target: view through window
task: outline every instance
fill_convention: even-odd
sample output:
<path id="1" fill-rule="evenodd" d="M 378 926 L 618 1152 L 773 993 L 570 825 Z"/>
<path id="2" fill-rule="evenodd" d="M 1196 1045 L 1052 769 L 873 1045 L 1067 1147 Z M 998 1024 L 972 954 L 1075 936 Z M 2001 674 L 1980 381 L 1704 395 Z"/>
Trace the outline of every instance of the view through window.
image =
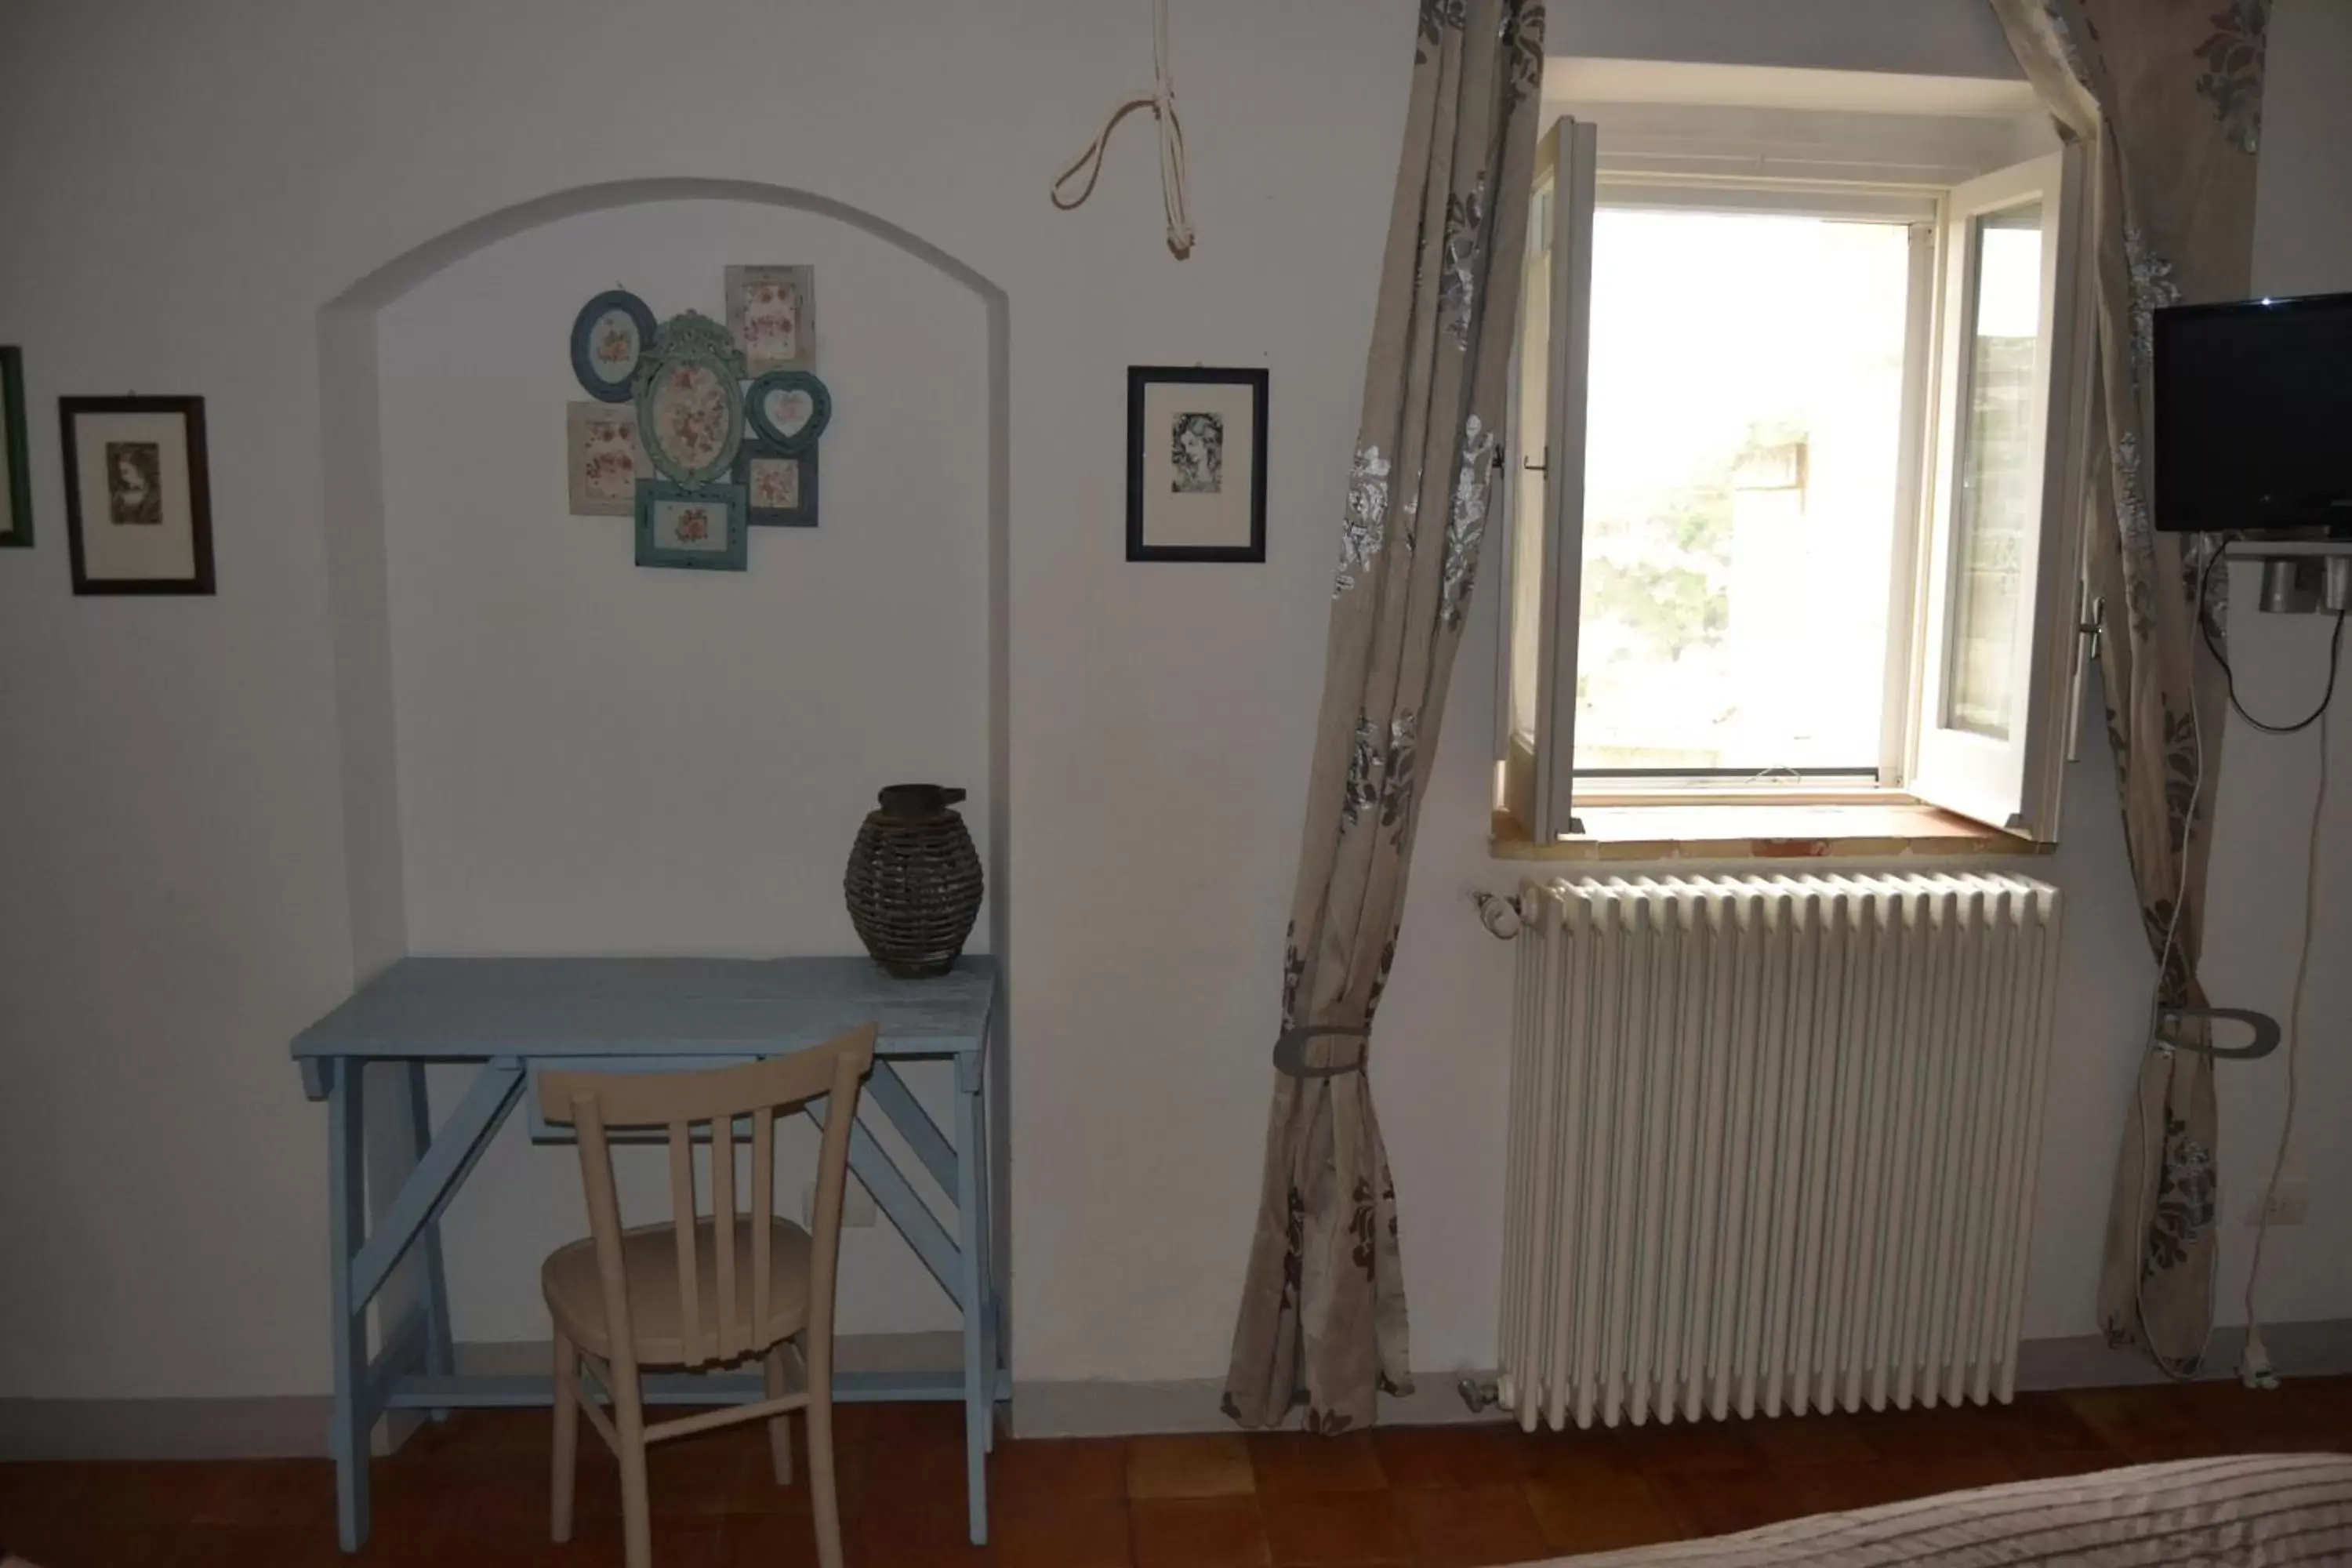
<path id="1" fill-rule="evenodd" d="M 1579 774 L 1876 775 L 1886 701 L 1887 619 L 1898 516 L 1911 262 L 1907 225 L 1786 215 L 1601 206 L 1593 226 L 1580 632 L 1578 654 L 1574 766 Z"/>

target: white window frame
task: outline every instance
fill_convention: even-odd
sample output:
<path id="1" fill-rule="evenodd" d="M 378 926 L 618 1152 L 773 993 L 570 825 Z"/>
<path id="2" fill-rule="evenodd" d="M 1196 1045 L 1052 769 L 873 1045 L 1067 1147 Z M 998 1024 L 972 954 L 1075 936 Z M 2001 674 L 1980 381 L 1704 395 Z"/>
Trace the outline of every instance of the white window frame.
<path id="1" fill-rule="evenodd" d="M 1933 508 L 1919 534 L 1929 547 L 1915 619 L 1921 632 L 1913 668 L 1912 792 L 1923 801 L 2038 840 L 2054 840 L 2059 802 L 2057 759 L 2063 755 L 2077 652 L 2082 464 L 2091 372 L 2079 243 L 2082 207 L 2080 149 L 2071 148 L 1985 174 L 1953 189 L 1945 198 L 1937 466 Z M 2000 742 L 1943 725 L 1953 544 L 1950 533 L 1958 482 L 1958 425 L 1969 395 L 1968 343 L 1973 329 L 1971 226 L 1979 217 L 2042 201 L 2042 341 L 2037 359 L 2032 428 L 2042 482 L 2033 596 L 2019 613 L 2009 665 L 2020 710 L 2008 740 Z"/>
<path id="2" fill-rule="evenodd" d="M 1924 671 L 1941 663 L 1927 610 L 1942 585 L 1952 452 L 1952 300 L 1965 284 L 1967 217 L 1985 207 L 1956 208 L 1957 192 L 1995 193 L 1983 180 L 1933 184 L 1836 177 L 1784 160 L 1759 172 L 1727 171 L 1725 156 L 1695 160 L 1685 147 L 1612 153 L 1591 123 L 1563 118 L 1544 139 L 1539 178 L 1591 181 L 1594 207 L 1652 205 L 1906 223 L 1912 236 L 1896 535 L 1890 563 L 1885 695 L 1876 779 L 1802 779 L 1785 785 L 1737 781 L 1587 780 L 1580 789 L 1573 774 L 1576 622 L 1583 545 L 1581 478 L 1592 207 L 1555 200 L 1548 439 L 1539 446 L 1514 429 L 1514 451 L 1544 453 L 1512 463 L 1510 485 L 1541 484 L 1547 540 L 1536 745 L 1513 735 L 1512 653 L 1516 636 L 1507 610 L 1500 651 L 1498 806 L 1508 832 L 1542 843 L 1580 833 L 1578 806 L 1679 803 L 1806 805 L 1928 801 L 2037 841 L 2055 837 L 2060 775 L 2084 658 L 2078 609 L 2083 476 L 2081 435 L 2089 427 L 2091 286 L 2074 239 L 2084 211 L 2078 149 L 2032 161 L 2036 178 L 2053 181 L 2044 260 L 2050 348 L 2040 536 L 2034 596 L 2021 617 L 2028 680 L 2020 692 L 2018 805 L 1993 813 L 1983 797 L 1947 786 L 1930 729 Z M 1516 492 L 1507 511 L 1515 529 L 1522 514 Z M 2002 206 L 2025 199 L 2000 186 Z"/>

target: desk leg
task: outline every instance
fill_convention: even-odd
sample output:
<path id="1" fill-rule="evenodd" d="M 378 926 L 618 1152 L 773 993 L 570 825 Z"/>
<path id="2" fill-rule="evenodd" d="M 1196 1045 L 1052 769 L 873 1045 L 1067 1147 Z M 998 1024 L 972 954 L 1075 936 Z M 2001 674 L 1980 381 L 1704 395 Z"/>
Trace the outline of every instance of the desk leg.
<path id="1" fill-rule="evenodd" d="M 982 1326 L 981 1338 L 982 1352 L 984 1451 L 992 1455 L 998 1422 L 996 1402 L 1002 1342 L 994 1305 L 998 1265 L 994 1255 L 993 1194 L 992 1153 L 988 1142 L 988 1104 L 983 1095 L 974 1094 L 975 1127 L 979 1134 L 976 1186 L 977 1226 L 970 1233 L 976 1240 L 980 1257 L 978 1271 L 979 1291 L 974 1299 Z"/>
<path id="2" fill-rule="evenodd" d="M 366 1235 L 362 1088 L 365 1066 L 355 1059 L 332 1060 L 330 1097 L 330 1198 L 333 1393 L 330 1451 L 335 1464 L 339 1537 L 344 1552 L 359 1552 L 370 1534 L 369 1444 L 374 1412 L 369 1408 L 370 1373 L 365 1303 L 354 1299 L 353 1260 Z"/>
<path id="3" fill-rule="evenodd" d="M 428 1221 L 420 1240 L 425 1277 L 423 1305 L 425 1327 L 425 1363 L 428 1375 L 445 1377 L 454 1374 L 454 1352 L 438 1215 Z M 403 1081 L 412 1163 L 421 1161 L 433 1142 L 425 1063 L 418 1061 L 404 1064 Z M 434 1422 L 446 1421 L 450 1413 L 446 1407 L 430 1411 Z"/>
<path id="4" fill-rule="evenodd" d="M 961 1058 L 957 1063 L 956 1135 L 957 1204 L 960 1229 L 959 1279 L 961 1287 L 970 1540 L 976 1546 L 987 1542 L 986 1460 L 993 1415 L 993 1371 L 986 1365 L 984 1323 L 989 1310 L 982 1265 L 989 1226 L 983 1200 L 982 1173 L 987 1158 L 980 1063 L 975 1058 Z"/>

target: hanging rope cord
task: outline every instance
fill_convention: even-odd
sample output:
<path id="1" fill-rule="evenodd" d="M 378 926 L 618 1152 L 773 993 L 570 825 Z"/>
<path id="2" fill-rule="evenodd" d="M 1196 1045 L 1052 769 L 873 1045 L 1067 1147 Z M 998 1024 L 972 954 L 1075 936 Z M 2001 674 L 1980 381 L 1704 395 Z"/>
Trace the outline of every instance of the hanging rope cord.
<path id="1" fill-rule="evenodd" d="M 1182 128 L 1177 109 L 1170 64 L 1167 0 L 1153 0 L 1155 81 L 1150 90 L 1136 94 L 1118 104 L 1090 144 L 1054 180 L 1049 195 L 1056 208 L 1074 211 L 1090 197 L 1100 176 L 1109 140 L 1118 124 L 1130 112 L 1150 109 L 1159 123 L 1160 169 L 1169 248 L 1179 259 L 1190 255 L 1195 237 L 1189 213 L 1190 192 Z M 1084 176 L 1072 195 L 1065 189 Z"/>

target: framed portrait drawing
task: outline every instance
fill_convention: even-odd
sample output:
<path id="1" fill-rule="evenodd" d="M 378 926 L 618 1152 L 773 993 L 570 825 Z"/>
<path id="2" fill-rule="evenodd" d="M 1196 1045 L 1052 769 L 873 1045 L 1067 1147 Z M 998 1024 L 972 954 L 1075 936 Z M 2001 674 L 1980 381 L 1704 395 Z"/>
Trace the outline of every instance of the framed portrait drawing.
<path id="1" fill-rule="evenodd" d="M 656 332 L 656 324 L 649 308 L 635 294 L 618 289 L 593 297 L 577 314 L 570 338 L 571 358 L 576 379 L 590 396 L 604 403 L 621 404 L 632 401 L 634 377 Z"/>
<path id="2" fill-rule="evenodd" d="M 60 397 L 59 401 L 71 576 L 76 595 L 212 595 L 215 585 L 203 399 L 191 396 Z"/>
<path id="3" fill-rule="evenodd" d="M 637 413 L 634 405 L 577 401 L 566 405 L 567 463 L 569 473 L 569 510 L 579 516 L 632 516 L 635 511 L 635 482 L 654 474 L 637 436 Z"/>
<path id="4" fill-rule="evenodd" d="M 814 442 L 794 449 L 766 441 L 746 440 L 739 453 L 734 479 L 748 497 L 749 521 L 752 525 L 813 527 L 818 523 L 818 455 Z"/>
<path id="5" fill-rule="evenodd" d="M 724 271 L 727 324 L 744 360 L 748 374 L 757 376 L 772 371 L 813 369 L 814 362 L 813 268 L 804 266 L 730 266 Z"/>
<path id="6" fill-rule="evenodd" d="M 1262 562 L 1265 559 L 1265 517 L 1268 373 L 1265 370 L 1138 366 L 1129 371 L 1127 558 L 1131 561 Z"/>
<path id="7" fill-rule="evenodd" d="M 29 547 L 33 542 L 27 426 L 20 349 L 11 346 L 0 346 L 0 547 Z"/>
<path id="8" fill-rule="evenodd" d="M 740 487 L 730 484 L 708 484 L 693 488 L 650 480 L 639 483 L 635 495 L 635 563 L 639 566 L 709 571 L 743 572 L 747 563 L 746 499 Z"/>

